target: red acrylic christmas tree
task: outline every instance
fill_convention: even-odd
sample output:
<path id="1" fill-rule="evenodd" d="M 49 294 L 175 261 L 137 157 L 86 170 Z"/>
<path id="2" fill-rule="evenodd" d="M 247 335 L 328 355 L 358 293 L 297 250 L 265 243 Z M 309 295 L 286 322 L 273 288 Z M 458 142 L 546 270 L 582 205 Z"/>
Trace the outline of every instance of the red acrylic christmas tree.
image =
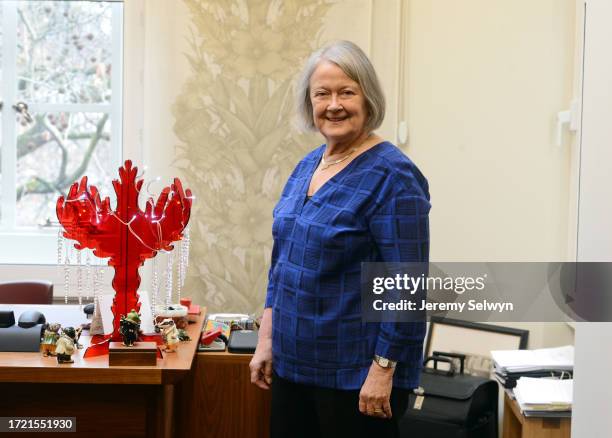
<path id="1" fill-rule="evenodd" d="M 97 257 L 110 258 L 108 264 L 114 268 L 113 288 L 116 292 L 112 306 L 113 318 L 113 333 L 102 338 L 106 341 L 89 347 L 84 357 L 107 353 L 108 349 L 108 340 L 121 341 L 119 330 L 121 316 L 125 315 L 133 309 L 140 310 L 139 297 L 137 291 L 141 280 L 138 271 L 146 259 L 155 257 L 159 250 L 169 251 L 173 249 L 173 242 L 181 240 L 183 231 L 189 220 L 192 203 L 192 195 L 189 189 L 184 191 L 180 180 L 176 177 L 172 186 L 164 188 L 156 201 L 151 198 L 147 200 L 144 213 L 138 205 L 138 197 L 144 181 L 140 179 L 136 181 L 137 167 L 132 167 L 132 162 L 128 159 L 119 170 L 120 180 L 114 180 L 113 185 L 117 200 L 116 210 L 112 211 L 109 198 L 101 199 L 98 190 L 95 186 L 88 186 L 86 176 L 71 186 L 66 197 L 62 196 L 57 200 L 56 210 L 59 221 L 65 230 L 63 234 L 65 238 L 76 241 L 75 248 L 79 249 L 90 248 Z"/>

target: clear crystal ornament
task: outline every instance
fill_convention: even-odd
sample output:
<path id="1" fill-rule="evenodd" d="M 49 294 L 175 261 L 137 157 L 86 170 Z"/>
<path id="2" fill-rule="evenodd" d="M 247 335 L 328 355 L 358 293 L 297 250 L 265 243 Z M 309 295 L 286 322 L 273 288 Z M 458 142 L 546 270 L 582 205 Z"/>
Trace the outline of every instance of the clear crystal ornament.
<path id="1" fill-rule="evenodd" d="M 172 301 L 173 279 L 174 254 L 173 251 L 169 251 L 167 254 L 166 282 L 166 289 L 165 304 L 167 310 L 170 306 Z"/>
<path id="2" fill-rule="evenodd" d="M 85 274 L 85 298 L 88 302 L 90 296 L 93 296 L 93 282 L 94 282 L 92 266 L 91 257 L 89 251 L 86 256 L 85 263 L 86 267 Z"/>
<path id="3" fill-rule="evenodd" d="M 158 266 L 157 257 L 154 257 L 153 260 L 152 272 L 151 291 L 151 309 L 154 322 L 155 321 L 156 315 L 156 308 L 159 296 L 159 283 Z"/>
<path id="4" fill-rule="evenodd" d="M 77 291 L 78 303 L 81 309 L 82 307 L 82 303 L 83 281 L 83 273 L 82 258 L 82 254 L 81 250 L 76 250 L 76 257 L 77 271 L 76 275 L 77 285 Z"/>
<path id="5" fill-rule="evenodd" d="M 69 251 L 67 248 L 64 263 L 64 298 L 65 304 L 68 304 L 69 285 L 70 275 L 70 258 Z"/>

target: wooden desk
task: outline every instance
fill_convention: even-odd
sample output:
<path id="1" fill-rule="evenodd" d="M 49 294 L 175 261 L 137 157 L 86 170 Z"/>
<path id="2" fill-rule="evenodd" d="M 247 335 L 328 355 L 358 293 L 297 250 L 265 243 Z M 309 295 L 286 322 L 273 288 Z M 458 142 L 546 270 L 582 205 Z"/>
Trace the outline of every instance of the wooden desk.
<path id="1" fill-rule="evenodd" d="M 140 367 L 109 367 L 107 355 L 86 359 L 82 358 L 85 348 L 73 355 L 74 364 L 58 364 L 55 357 L 44 357 L 39 353 L 0 353 L 0 394 L 0 411 L 3 416 L 62 416 L 77 417 L 77 433 L 94 437 L 140 437 L 144 436 L 159 437 L 174 436 L 173 416 L 177 415 L 176 422 L 181 421 L 180 412 L 175 405 L 175 392 L 182 393 L 183 380 L 193 371 L 195 353 L 204 318 L 202 313 L 196 323 L 188 325 L 187 331 L 192 340 L 181 344 L 176 353 L 164 354 L 164 359 L 158 359 L 156 366 Z M 53 312 L 62 307 L 67 309 L 79 306 L 38 306 L 32 306 L 46 314 L 52 310 L 42 307 L 53 307 Z M 90 340 L 88 336 L 82 336 L 81 341 L 86 348 Z"/>
<path id="2" fill-rule="evenodd" d="M 503 438 L 570 438 L 571 430 L 571 418 L 556 418 L 526 417 L 521 413 L 517 402 L 509 397 L 507 391 L 504 396 Z"/>
<path id="3" fill-rule="evenodd" d="M 183 400 L 191 400 L 190 404 L 183 407 L 187 413 L 183 436 L 237 438 L 269 438 L 269 424 L 271 404 L 270 391 L 263 390 L 250 383 L 250 373 L 248 365 L 253 355 L 247 354 L 235 354 L 224 352 L 206 352 L 197 354 L 193 384 L 188 387 L 192 392 L 189 396 L 185 396 Z"/>

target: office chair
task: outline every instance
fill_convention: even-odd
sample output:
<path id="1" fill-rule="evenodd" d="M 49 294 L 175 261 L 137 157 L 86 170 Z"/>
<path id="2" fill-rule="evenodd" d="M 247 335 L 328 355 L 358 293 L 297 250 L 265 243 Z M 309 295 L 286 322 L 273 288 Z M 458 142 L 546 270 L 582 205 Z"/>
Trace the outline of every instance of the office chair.
<path id="1" fill-rule="evenodd" d="M 52 304 L 53 296 L 53 284 L 47 281 L 31 280 L 26 281 L 20 281 L 0 283 L 0 304 Z"/>

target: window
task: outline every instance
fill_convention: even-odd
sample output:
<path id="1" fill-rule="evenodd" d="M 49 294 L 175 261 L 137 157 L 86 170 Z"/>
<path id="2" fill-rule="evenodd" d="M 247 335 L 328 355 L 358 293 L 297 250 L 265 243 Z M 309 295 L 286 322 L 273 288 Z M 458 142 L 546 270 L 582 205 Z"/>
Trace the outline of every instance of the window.
<path id="1" fill-rule="evenodd" d="M 112 194 L 111 182 L 121 161 L 122 3 L 109 1 L 21 1 L 0 1 L 0 100 L 2 104 L 0 139 L 0 263 L 23 264 L 51 264 L 57 260 L 56 244 L 57 238 L 55 203 L 58 196 L 66 192 L 71 183 L 85 176 L 104 193 Z"/>

